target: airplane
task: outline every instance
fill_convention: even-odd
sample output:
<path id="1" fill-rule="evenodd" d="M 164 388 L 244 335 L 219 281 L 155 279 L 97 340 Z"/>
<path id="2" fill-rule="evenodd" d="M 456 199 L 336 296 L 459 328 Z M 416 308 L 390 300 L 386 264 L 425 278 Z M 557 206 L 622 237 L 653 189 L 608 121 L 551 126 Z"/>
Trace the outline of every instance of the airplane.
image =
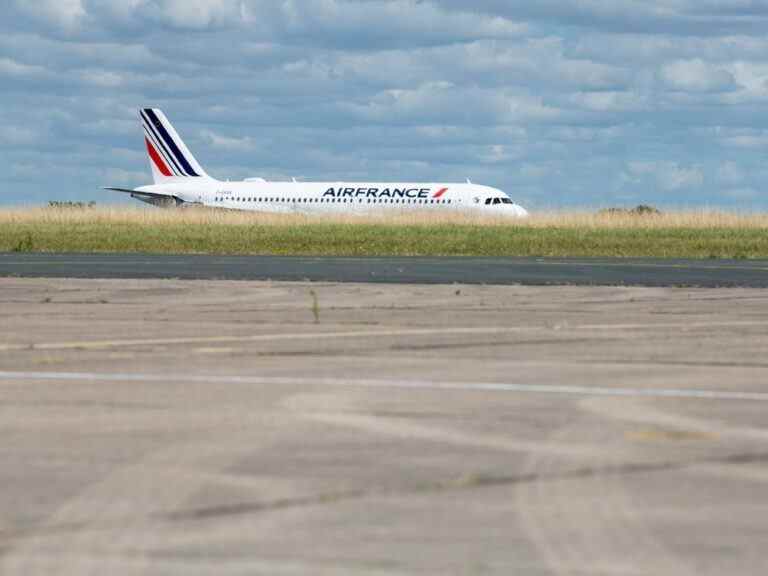
<path id="1" fill-rule="evenodd" d="M 110 187 L 104 189 L 130 194 L 134 198 L 156 206 L 202 206 L 214 208 L 279 213 L 322 214 L 456 210 L 483 213 L 496 216 L 527 217 L 529 212 L 509 198 L 504 192 L 495 188 L 468 183 L 350 182 L 269 182 L 262 178 L 247 178 L 242 181 L 221 181 L 210 177 L 198 162 L 160 109 L 144 108 L 139 113 L 154 183 L 133 189 Z"/>

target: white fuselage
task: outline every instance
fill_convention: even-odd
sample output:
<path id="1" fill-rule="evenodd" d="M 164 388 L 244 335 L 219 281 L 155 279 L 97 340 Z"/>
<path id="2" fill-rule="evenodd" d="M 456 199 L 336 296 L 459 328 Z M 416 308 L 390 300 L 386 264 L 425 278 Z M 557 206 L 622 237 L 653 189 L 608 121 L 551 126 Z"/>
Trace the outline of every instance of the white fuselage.
<path id="1" fill-rule="evenodd" d="M 199 163 L 161 110 L 154 108 L 143 108 L 138 111 L 154 184 L 134 189 L 112 188 L 107 189 L 130 194 L 145 202 L 158 205 L 176 205 L 193 204 L 216 208 L 280 213 L 333 214 L 379 212 L 436 211 L 469 211 L 517 217 L 527 216 L 527 212 L 499 190 L 490 187 L 471 184 L 412 183 L 404 182 L 385 183 L 315 182 L 268 182 L 261 178 L 252 178 L 237 182 L 221 181 L 211 178 Z"/>
<path id="2" fill-rule="evenodd" d="M 142 193 L 174 197 L 180 201 L 209 207 L 279 213 L 327 214 L 425 210 L 482 212 L 488 214 L 524 217 L 529 214 L 501 191 L 490 187 L 472 184 L 308 182 L 269 182 L 259 179 L 236 182 L 227 182 L 206 178 L 186 179 L 136 188 L 137 198 Z"/>

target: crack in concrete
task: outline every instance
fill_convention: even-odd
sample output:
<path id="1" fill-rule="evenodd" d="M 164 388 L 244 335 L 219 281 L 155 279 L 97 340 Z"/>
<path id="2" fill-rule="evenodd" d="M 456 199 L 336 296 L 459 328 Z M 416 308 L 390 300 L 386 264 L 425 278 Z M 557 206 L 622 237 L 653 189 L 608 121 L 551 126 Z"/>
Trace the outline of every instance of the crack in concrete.
<path id="1" fill-rule="evenodd" d="M 338 504 L 373 497 L 392 497 L 425 494 L 440 494 L 466 490 L 490 488 L 545 482 L 553 482 L 608 477 L 618 477 L 642 474 L 684 470 L 705 464 L 735 465 L 758 464 L 768 464 L 768 453 L 749 452 L 727 455 L 721 457 L 696 459 L 680 462 L 665 461 L 659 462 L 633 462 L 607 467 L 581 467 L 546 475 L 536 473 L 502 476 L 470 474 L 445 481 L 416 483 L 401 489 L 392 488 L 354 489 L 323 493 L 304 497 L 279 499 L 265 502 L 243 502 L 235 504 L 202 507 L 152 514 L 146 519 L 157 522 L 173 524 L 191 522 L 201 522 L 290 509 Z M 0 530 L 0 539 L 9 542 L 23 540 L 32 536 L 66 534 L 81 532 L 118 529 L 126 523 L 119 521 L 94 525 L 84 522 L 28 527 L 16 531 Z M 0 545 L 0 558 L 4 554 Z"/>

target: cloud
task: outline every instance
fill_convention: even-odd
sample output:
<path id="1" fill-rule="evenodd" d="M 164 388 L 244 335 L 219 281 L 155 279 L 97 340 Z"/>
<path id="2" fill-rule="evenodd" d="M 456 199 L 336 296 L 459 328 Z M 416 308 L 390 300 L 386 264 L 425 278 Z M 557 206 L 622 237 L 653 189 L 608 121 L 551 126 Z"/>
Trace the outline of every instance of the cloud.
<path id="1" fill-rule="evenodd" d="M 4 126 L 0 126 L 0 144 L 10 146 L 17 146 L 21 145 L 26 146 L 38 143 L 39 141 L 39 134 L 30 128 L 8 125 Z"/>
<path id="2" fill-rule="evenodd" d="M 727 189 L 722 193 L 727 197 L 741 201 L 746 200 L 752 200 L 760 196 L 760 194 L 756 189 L 749 187 L 744 187 L 740 188 L 735 188 Z"/>
<path id="3" fill-rule="evenodd" d="M 730 66 L 734 77 L 741 90 L 733 95 L 729 100 L 731 104 L 743 104 L 752 101 L 764 101 L 768 100 L 768 62 L 758 62 L 736 61 Z"/>
<path id="4" fill-rule="evenodd" d="M 642 95 L 636 93 L 631 91 L 603 91 L 599 92 L 582 92 L 576 93 L 571 96 L 570 101 L 577 106 L 591 111 L 604 112 L 617 112 L 635 110 L 639 110 L 647 106 L 647 103 Z"/>
<path id="5" fill-rule="evenodd" d="M 762 0 L 658 0 L 651 2 L 632 0 L 538 0 L 534 2 L 527 0 L 474 0 L 473 8 L 491 14 L 533 21 L 580 27 L 589 30 L 609 31 L 613 33 L 638 33 L 688 36 L 693 35 L 712 35 L 742 33 L 760 34 L 768 22 L 768 5 Z M 464 0 L 440 0 L 441 5 L 457 8 L 465 5 Z"/>
<path id="6" fill-rule="evenodd" d="M 277 4 L 271 0 L 250 0 L 241 4 L 245 24 L 255 25 L 268 34 L 275 32 L 295 42 L 313 42 L 336 46 L 342 43 L 345 48 L 364 47 L 368 49 L 372 47 L 387 48 L 409 45 L 428 45 L 480 38 L 508 38 L 524 34 L 528 29 L 526 24 L 503 16 L 488 16 L 464 8 L 448 11 L 441 8 L 439 3 L 415 0 L 398 0 L 357 2 L 349 0 L 285 0 Z"/>
<path id="7" fill-rule="evenodd" d="M 81 72 L 81 78 L 87 83 L 102 88 L 119 88 L 124 82 L 122 75 L 118 73 L 106 70 L 85 70 Z"/>
<path id="8" fill-rule="evenodd" d="M 493 90 L 474 87 L 459 86 L 449 82 L 428 82 L 411 89 L 393 89 L 380 92 L 363 104 L 350 103 L 347 109 L 358 119 L 370 122 L 383 122 L 409 124 L 429 123 L 443 121 L 452 124 L 480 124 L 489 125 L 521 122 L 527 119 L 548 120 L 556 118 L 559 113 L 557 109 L 544 105 L 540 99 L 523 94 L 517 94 L 512 91 Z"/>
<path id="9" fill-rule="evenodd" d="M 742 149 L 759 149 L 768 148 L 768 129 L 738 128 L 718 127 L 710 131 L 715 134 L 718 140 L 723 146 Z"/>
<path id="10" fill-rule="evenodd" d="M 201 130 L 200 137 L 202 141 L 218 149 L 226 151 L 233 151 L 246 152 L 253 151 L 256 147 L 255 143 L 251 137 L 236 138 L 223 136 L 209 130 Z"/>
<path id="11" fill-rule="evenodd" d="M 662 66 L 661 71 L 662 80 L 671 88 L 677 90 L 696 92 L 707 92 L 731 90 L 736 87 L 735 78 L 730 72 L 720 67 L 709 64 L 700 59 L 692 60 L 679 60 L 668 63 Z"/>
<path id="12" fill-rule="evenodd" d="M 116 168 L 111 168 L 100 171 L 103 182 L 111 182 L 114 187 L 133 187 L 140 186 L 146 183 L 146 174 L 141 171 L 133 171 Z"/>
<path id="13" fill-rule="evenodd" d="M 15 77 L 39 77 L 45 75 L 47 71 L 44 67 L 24 64 L 15 61 L 9 58 L 4 58 L 0 57 L 0 76 Z"/>
<path id="14" fill-rule="evenodd" d="M 662 190 L 670 192 L 686 188 L 701 186 L 704 181 L 704 175 L 701 167 L 697 166 L 692 166 L 684 167 L 675 162 L 659 161 L 632 161 L 627 164 L 629 174 L 634 178 L 650 176 L 657 181 Z"/>
<path id="15" fill-rule="evenodd" d="M 70 33 L 76 30 L 87 38 L 126 30 L 145 38 L 158 25 L 172 30 L 199 31 L 231 30 L 248 36 L 251 40 L 270 41 L 276 40 L 304 45 L 342 46 L 346 49 L 450 43 L 453 39 L 504 38 L 523 35 L 529 30 L 526 23 L 497 15 L 482 14 L 472 9 L 446 10 L 437 2 L 416 0 L 282 0 L 199 0 L 192 2 L 185 0 L 65 0 L 66 4 L 80 5 L 78 10 L 70 10 L 72 23 L 87 22 L 88 26 L 69 26 Z M 32 8 L 23 8 L 24 12 L 35 13 Z M 21 7 L 26 5 L 20 0 L 16 0 Z M 54 7 L 54 0 L 45 0 Z"/>
<path id="16" fill-rule="evenodd" d="M 29 18 L 66 32 L 73 32 L 77 30 L 86 16 L 86 11 L 82 0 L 38 0 L 31 2 L 24 0 L 12 0 L 14 8 Z"/>
<path id="17" fill-rule="evenodd" d="M 734 184 L 739 184 L 745 180 L 745 173 L 735 161 L 727 161 L 721 163 L 718 169 L 718 179 L 722 182 L 733 185 Z"/>

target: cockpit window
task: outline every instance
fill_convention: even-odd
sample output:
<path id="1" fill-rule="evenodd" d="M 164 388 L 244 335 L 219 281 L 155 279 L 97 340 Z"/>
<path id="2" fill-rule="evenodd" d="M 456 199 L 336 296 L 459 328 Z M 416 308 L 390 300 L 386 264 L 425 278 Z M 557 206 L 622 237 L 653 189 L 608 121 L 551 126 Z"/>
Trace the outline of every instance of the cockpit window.
<path id="1" fill-rule="evenodd" d="M 484 202 L 485 205 L 498 205 L 502 204 L 515 205 L 514 201 L 507 197 L 496 197 L 494 198 L 486 198 Z"/>

